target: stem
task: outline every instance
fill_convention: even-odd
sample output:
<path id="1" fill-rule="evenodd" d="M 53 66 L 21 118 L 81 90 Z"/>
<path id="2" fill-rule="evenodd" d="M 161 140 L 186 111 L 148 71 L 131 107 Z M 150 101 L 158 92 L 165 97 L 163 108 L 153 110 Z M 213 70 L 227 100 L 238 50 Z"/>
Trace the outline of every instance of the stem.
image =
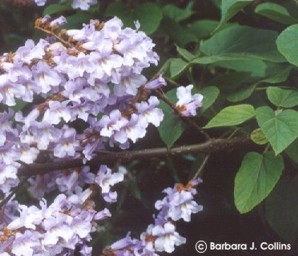
<path id="1" fill-rule="evenodd" d="M 71 43 L 70 43 L 66 41 L 54 32 L 44 28 L 37 26 L 34 27 L 39 30 L 44 32 L 45 33 L 55 37 L 55 38 L 61 42 L 66 46 L 68 47 L 72 47 Z"/>
<path id="2" fill-rule="evenodd" d="M 167 77 L 164 77 L 166 81 L 175 86 L 178 87 L 180 86 L 177 82 Z"/>
<path id="3" fill-rule="evenodd" d="M 194 176 L 193 179 L 195 179 L 202 176 L 202 172 L 209 159 L 210 155 L 209 153 L 208 155 L 206 155 L 200 167 Z"/>

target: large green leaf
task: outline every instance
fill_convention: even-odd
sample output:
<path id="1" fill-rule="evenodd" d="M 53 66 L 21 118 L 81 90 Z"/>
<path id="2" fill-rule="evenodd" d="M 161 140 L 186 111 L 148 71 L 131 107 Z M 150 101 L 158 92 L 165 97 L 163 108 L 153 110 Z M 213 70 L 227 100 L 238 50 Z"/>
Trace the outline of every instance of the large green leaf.
<path id="1" fill-rule="evenodd" d="M 280 156 L 275 157 L 273 152 L 267 152 L 262 155 L 258 153 L 254 152 L 248 152 L 245 156 L 241 164 L 241 166 L 235 177 L 234 196 L 235 204 L 240 213 L 245 213 L 250 211 L 267 197 L 274 187 L 278 181 L 284 168 L 283 158 Z"/>
<path id="2" fill-rule="evenodd" d="M 209 56 L 216 57 L 222 57 L 221 61 L 225 61 L 224 56 L 225 58 L 244 59 L 260 59 L 269 61 L 274 62 L 284 62 L 285 60 L 282 55 L 278 52 L 275 41 L 278 35 L 276 32 L 270 30 L 260 29 L 244 26 L 233 26 L 222 30 L 216 33 L 209 39 L 204 42 L 200 48 L 203 53 Z"/>
<path id="3" fill-rule="evenodd" d="M 284 24 L 289 25 L 297 23 L 298 21 L 296 18 L 292 17 L 288 11 L 284 6 L 274 3 L 264 3 L 260 4 L 256 7 L 255 12 L 256 13 L 260 15 L 264 16 L 270 19 L 278 22 Z"/>
<path id="4" fill-rule="evenodd" d="M 239 104 L 241 105 L 230 106 L 223 109 L 214 117 L 210 120 L 204 128 L 222 127 L 225 126 L 232 126 L 241 124 L 255 116 L 255 111 L 253 106 L 248 104 Z"/>
<path id="5" fill-rule="evenodd" d="M 278 234 L 280 236 L 293 244 L 297 241 L 298 220 L 297 215 L 298 217 L 298 175 L 294 179 L 288 177 L 282 178 L 275 188 L 266 200 L 265 207 L 265 213 L 266 219 L 270 225 Z"/>
<path id="6" fill-rule="evenodd" d="M 298 24 L 290 26 L 281 32 L 276 41 L 277 46 L 279 51 L 287 60 L 287 61 L 296 66 L 298 66 L 298 53 L 297 55 L 298 42 L 297 37 L 298 39 Z"/>
<path id="7" fill-rule="evenodd" d="M 281 107 L 290 108 L 298 105 L 298 91 L 293 89 L 289 89 L 276 87 L 268 87 L 266 91 L 268 98 L 272 104 L 277 105 L 275 106 Z"/>
<path id="8" fill-rule="evenodd" d="M 272 147 L 276 155 L 280 153 L 288 147 L 298 136 L 298 112 L 294 110 L 288 109 L 290 110 L 278 111 L 274 112 L 269 106 L 263 106 L 265 107 L 260 107 L 256 109 L 256 118 L 259 125 L 263 132 L 266 136 Z"/>
<path id="9" fill-rule="evenodd" d="M 254 1 L 250 0 L 222 0 L 221 7 L 221 19 L 217 29 L 221 28 L 225 23 L 240 11 L 247 5 Z"/>

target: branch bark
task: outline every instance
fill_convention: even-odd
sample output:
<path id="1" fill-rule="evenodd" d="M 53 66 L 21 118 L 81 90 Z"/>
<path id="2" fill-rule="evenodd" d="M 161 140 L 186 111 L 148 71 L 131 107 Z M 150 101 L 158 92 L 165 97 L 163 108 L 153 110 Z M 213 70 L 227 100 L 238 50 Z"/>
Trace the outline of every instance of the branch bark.
<path id="1" fill-rule="evenodd" d="M 248 137 L 238 137 L 240 138 L 226 139 L 210 139 L 205 142 L 198 144 L 183 146 L 176 147 L 169 149 L 164 147 L 160 148 L 145 149 L 139 150 L 124 151 L 118 152 L 104 151 L 100 153 L 91 160 L 85 163 L 84 164 L 83 159 L 65 159 L 54 162 L 48 163 L 36 163 L 22 166 L 19 170 L 19 174 L 25 176 L 31 176 L 41 174 L 45 174 L 53 171 L 70 169 L 73 168 L 78 168 L 87 165 L 93 166 L 101 164 L 105 164 L 110 162 L 114 162 L 120 159 L 122 163 L 128 162 L 135 159 L 141 159 L 155 157 L 159 157 L 172 156 L 191 153 L 204 153 L 208 154 L 224 150 L 232 150 L 241 146 L 252 143 Z"/>

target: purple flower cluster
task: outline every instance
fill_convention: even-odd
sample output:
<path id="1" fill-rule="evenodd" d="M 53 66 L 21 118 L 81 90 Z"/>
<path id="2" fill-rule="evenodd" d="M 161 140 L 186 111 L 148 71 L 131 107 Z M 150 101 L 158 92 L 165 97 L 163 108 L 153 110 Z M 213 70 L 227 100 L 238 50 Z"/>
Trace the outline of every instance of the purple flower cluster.
<path id="1" fill-rule="evenodd" d="M 97 4 L 97 0 L 73 0 L 72 5 L 71 5 L 73 9 L 77 9 L 86 10 L 84 11 L 89 10 L 90 7 L 96 4 Z M 35 0 L 36 5 L 39 6 L 44 6 L 46 4 L 47 0 Z"/>
<path id="2" fill-rule="evenodd" d="M 31 256 L 32 255 L 69 255 L 66 253 L 72 253 L 79 245 L 83 255 L 91 255 L 91 249 L 86 245 L 91 239 L 90 233 L 96 230 L 99 221 L 103 220 L 111 216 L 110 211 L 106 208 L 100 211 L 95 211 L 95 203 L 91 199 L 92 189 L 88 188 L 83 190 L 83 185 L 87 183 L 92 183 L 97 185 L 102 191 L 103 199 L 109 202 L 114 202 L 117 198 L 117 193 L 109 190 L 113 185 L 124 180 L 124 170 L 114 173 L 106 166 L 102 164 L 97 174 L 88 173 L 85 167 L 82 174 L 73 171 L 70 175 L 56 174 L 55 184 L 62 193 L 58 194 L 49 206 L 45 198 L 40 198 L 40 207 L 22 205 L 15 201 L 10 201 L 5 207 L 3 211 L 3 219 L 0 225 L 0 241 L 5 241 L 0 247 L 0 251 L 1 255 Z M 39 187 L 46 184 L 42 182 Z M 49 185 L 54 187 L 54 184 Z M 40 180 L 34 184 L 42 181 Z"/>
<path id="3" fill-rule="evenodd" d="M 100 191 L 103 200 L 109 204 L 117 201 L 117 191 L 110 191 L 114 185 L 123 181 L 126 170 L 122 167 L 116 172 L 105 165 L 100 165 L 98 171 L 92 166 L 73 168 L 62 171 L 58 169 L 46 174 L 30 177 L 27 181 L 30 186 L 28 190 L 32 196 L 40 201 L 39 208 L 35 205 L 26 206 L 8 196 L 20 182 L 18 171 L 24 166 L 44 161 L 53 162 L 58 158 L 67 160 L 80 159 L 85 163 L 108 148 L 115 147 L 125 149 L 145 136 L 149 125 L 159 126 L 163 118 L 163 113 L 159 106 L 158 98 L 150 95 L 150 91 L 165 85 L 165 81 L 161 74 L 149 82 L 141 72 L 151 65 L 157 65 L 159 58 L 153 50 L 154 45 L 151 39 L 138 29 L 122 28 L 122 22 L 116 17 L 106 22 L 92 20 L 81 29 L 67 30 L 59 29 L 67 20 L 63 17 L 53 20 L 47 16 L 37 20 L 36 27 L 48 33 L 49 37 L 38 41 L 28 40 L 13 53 L 7 53 L 0 56 L 0 106 L 5 106 L 0 113 L 0 189 L 3 196 L 10 199 L 1 207 L 0 224 L 0 255 L 72 255 L 79 246 L 82 255 L 91 255 L 91 248 L 87 246 L 91 239 L 90 233 L 95 232 L 99 221 L 111 215 L 108 209 L 98 210 L 92 198 Z M 193 200 L 196 191 L 193 187 L 199 181 L 193 181 L 186 187 L 177 186 L 173 189 L 165 189 L 166 197 L 155 204 L 160 213 L 156 216 L 154 225 L 150 225 L 140 240 L 132 240 L 130 236 L 112 245 L 110 249 L 119 255 L 127 248 L 135 248 L 136 255 L 158 255 L 154 252 L 172 252 L 175 246 L 184 243 L 185 239 L 176 232 L 174 222 L 179 220 L 190 221 L 190 215 L 202 209 Z M 191 95 L 189 85 L 186 90 L 180 89 L 178 108 L 184 107 L 191 114 L 195 112 L 200 97 Z M 92 4 L 94 1 L 77 1 L 73 3 Z M 46 1 L 35 1 L 41 5 Z M 47 199 L 50 193 L 52 200 Z"/>
<path id="4" fill-rule="evenodd" d="M 3 127 L 0 132 L 0 189 L 6 193 L 18 183 L 17 170 L 20 166 L 19 160 L 27 164 L 34 163 L 41 151 L 47 151 L 50 158 L 84 158 L 89 161 L 96 152 L 110 146 L 118 146 L 122 148 L 128 148 L 130 143 L 144 137 L 149 123 L 158 126 L 163 118 L 163 112 L 158 108 L 159 100 L 154 96 L 148 96 L 148 92 L 151 88 L 165 85 L 165 81 L 161 76 L 147 83 L 147 79 L 141 73 L 144 68 L 157 64 L 158 56 L 153 50 L 154 45 L 149 37 L 142 32 L 129 28 L 122 29 L 122 22 L 116 17 L 104 23 L 94 20 L 79 30 L 68 30 L 57 36 L 58 41 L 51 37 L 46 40 L 42 39 L 36 44 L 31 40 L 27 40 L 25 44 L 14 53 L 3 54 L 0 58 L 0 102 L 10 107 L 15 107 L 18 102 L 32 102 L 37 97 L 41 100 L 41 104 L 36 105 L 30 110 L 14 112 L 12 110 L 0 113 Z M 51 21 L 49 17 L 44 17 L 37 22 L 37 26 L 44 30 L 52 31 L 65 22 L 63 17 Z M 85 129 L 79 132 L 71 124 L 78 119 L 85 123 Z M 13 126 L 11 121 L 13 116 L 18 125 Z"/>
<path id="5" fill-rule="evenodd" d="M 81 245 L 83 250 L 86 250 L 86 242 L 91 240 L 90 233 L 97 227 L 97 222 L 111 216 L 108 208 L 98 212 L 94 210 L 94 202 L 88 199 L 92 192 L 89 188 L 84 191 L 78 191 L 74 194 L 68 197 L 64 194 L 59 194 L 49 206 L 45 200 L 40 201 L 40 207 L 22 205 L 18 205 L 19 213 L 19 217 L 17 217 L 4 228 L 0 232 L 0 238 L 7 241 L 0 249 L 1 253 L 7 252 L 0 255 L 66 255 L 66 252 L 70 252 L 74 251 L 76 246 Z M 89 251 L 91 252 L 91 247 Z"/>
<path id="6" fill-rule="evenodd" d="M 139 240 L 131 238 L 130 233 L 128 233 L 126 237 L 114 243 L 110 246 L 104 249 L 103 255 L 128 256 L 158 256 L 157 253 L 164 252 L 171 253 L 174 251 L 175 247 L 185 243 L 186 239 L 180 235 L 176 230 L 175 222 L 181 219 L 189 223 L 192 214 L 203 210 L 202 205 L 198 205 L 194 200 L 194 196 L 198 191 L 194 188 L 202 181 L 198 179 L 190 181 L 185 187 L 181 184 L 176 184 L 174 188 L 168 188 L 164 190 L 166 197 L 156 202 L 155 207 L 160 212 L 155 218 L 155 223 L 148 226 L 146 231 L 142 233 Z"/>

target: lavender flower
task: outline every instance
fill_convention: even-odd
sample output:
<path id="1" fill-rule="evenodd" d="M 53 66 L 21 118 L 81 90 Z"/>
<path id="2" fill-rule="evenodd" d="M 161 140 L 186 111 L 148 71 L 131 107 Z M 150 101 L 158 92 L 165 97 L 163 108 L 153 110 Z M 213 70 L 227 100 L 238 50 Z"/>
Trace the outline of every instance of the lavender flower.
<path id="1" fill-rule="evenodd" d="M 122 172 L 112 173 L 110 169 L 105 165 L 101 165 L 99 170 L 95 178 L 95 182 L 100 186 L 102 191 L 102 195 L 105 201 L 110 202 L 115 202 L 117 198 L 117 194 L 114 190 L 114 192 L 110 191 L 111 186 L 115 185 L 115 184 L 120 182 L 124 180 L 124 175 Z"/>
<path id="2" fill-rule="evenodd" d="M 97 0 L 73 0 L 72 7 L 75 9 L 87 10 L 89 9 L 91 5 L 93 5 L 97 4 Z"/>
<path id="3" fill-rule="evenodd" d="M 145 88 L 150 89 L 156 89 L 166 85 L 166 82 L 161 73 L 158 77 L 153 80 L 148 82 L 145 86 Z"/>
<path id="4" fill-rule="evenodd" d="M 176 107 L 183 116 L 195 116 L 197 108 L 202 106 L 202 101 L 203 97 L 202 95 L 197 93 L 198 94 L 191 95 L 191 91 L 193 87 L 193 85 L 189 85 L 185 87 L 182 86 L 177 88 L 177 93 L 178 102 L 176 103 Z"/>
<path id="5" fill-rule="evenodd" d="M 175 247 L 180 245 L 186 243 L 186 239 L 185 238 L 180 236 L 176 231 L 176 227 L 170 222 L 166 222 L 165 224 L 161 225 L 149 225 L 145 234 L 146 235 L 142 238 L 146 240 L 146 236 L 150 236 L 154 237 L 153 248 L 158 252 L 164 252 L 171 253 L 174 251 Z"/>
<path id="6" fill-rule="evenodd" d="M 147 124 L 151 123 L 155 126 L 158 127 L 163 119 L 164 115 L 162 111 L 162 110 L 157 107 L 159 105 L 159 101 L 156 96 L 151 96 L 146 103 L 145 101 L 136 104 L 137 113 L 139 114 L 140 118 L 144 119 L 145 120 Z"/>
<path id="7" fill-rule="evenodd" d="M 45 5 L 45 4 L 47 0 L 35 0 L 35 2 L 38 6 L 42 6 Z"/>

